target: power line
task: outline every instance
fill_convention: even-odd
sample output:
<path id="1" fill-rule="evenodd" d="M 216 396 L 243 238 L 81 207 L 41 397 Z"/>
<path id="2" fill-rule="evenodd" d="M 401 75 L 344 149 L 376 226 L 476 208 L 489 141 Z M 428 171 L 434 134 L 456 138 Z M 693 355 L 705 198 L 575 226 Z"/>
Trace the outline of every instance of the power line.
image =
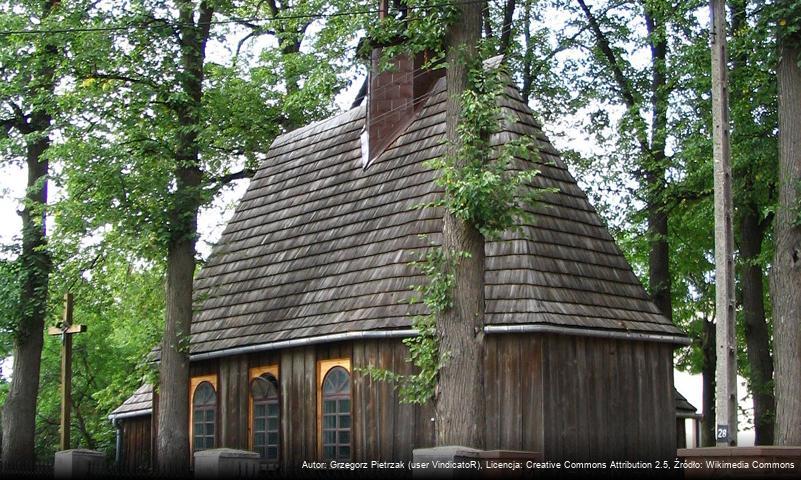
<path id="1" fill-rule="evenodd" d="M 47 34 L 102 32 L 121 31 L 149 27 L 155 24 L 165 24 L 175 27 L 185 25 L 193 26 L 235 24 L 259 22 L 307 19 L 307 20 L 326 19 L 350 16 L 357 16 L 380 13 L 381 9 L 363 9 L 357 10 L 327 13 L 282 15 L 274 17 L 260 17 L 238 18 L 219 20 L 213 20 L 196 24 L 185 24 L 163 19 L 155 20 L 151 19 L 138 22 L 131 22 L 123 25 L 100 27 L 80 27 L 57 29 L 0 30 L 0 36 L 32 34 L 30 35 Z M 443 7 L 483 3 L 488 0 L 464 0 L 462 1 L 454 1 L 418 6 L 406 6 L 410 10 L 431 10 Z M 408 18 L 405 20 L 413 20 Z"/>

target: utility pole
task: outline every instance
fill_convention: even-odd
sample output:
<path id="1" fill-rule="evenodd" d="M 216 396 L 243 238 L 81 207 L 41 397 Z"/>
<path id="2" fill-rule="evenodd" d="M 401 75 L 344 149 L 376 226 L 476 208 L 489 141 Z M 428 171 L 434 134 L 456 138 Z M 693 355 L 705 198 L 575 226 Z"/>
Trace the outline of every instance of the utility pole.
<path id="1" fill-rule="evenodd" d="M 726 5 L 724 0 L 710 0 L 711 20 L 712 95 L 713 130 L 715 246 L 716 282 L 716 351 L 717 355 L 716 372 L 716 442 L 719 446 L 735 446 L 737 435 L 737 404 L 735 314 L 733 214 L 728 92 Z"/>

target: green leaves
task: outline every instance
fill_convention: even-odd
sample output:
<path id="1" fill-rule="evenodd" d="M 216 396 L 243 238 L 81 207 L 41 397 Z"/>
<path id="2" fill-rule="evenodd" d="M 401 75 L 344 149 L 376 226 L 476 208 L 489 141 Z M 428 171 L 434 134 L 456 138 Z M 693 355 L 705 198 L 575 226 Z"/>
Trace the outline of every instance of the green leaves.
<path id="1" fill-rule="evenodd" d="M 409 264 L 425 275 L 428 282 L 411 287 L 421 296 L 411 298 L 411 303 L 422 301 L 429 313 L 412 317 L 412 327 L 417 330 L 419 335 L 402 340 L 409 350 L 408 360 L 418 369 L 416 373 L 404 375 L 370 365 L 362 371 L 374 380 L 391 382 L 398 387 L 401 402 L 406 403 L 423 404 L 434 398 L 438 370 L 442 367 L 443 358 L 440 354 L 436 334 L 436 315 L 452 307 L 451 293 L 454 285 L 454 277 L 452 273 L 455 262 L 466 254 L 461 252 L 447 260 L 441 247 L 431 246 L 422 258 Z"/>
<path id="2" fill-rule="evenodd" d="M 439 172 L 436 183 L 445 190 L 444 196 L 431 205 L 444 207 L 458 218 L 473 225 L 488 239 L 496 238 L 506 231 L 516 228 L 528 215 L 527 210 L 545 190 L 535 188 L 530 184 L 539 171 L 529 168 L 538 151 L 533 139 L 525 136 L 518 136 L 495 147 L 492 143 L 493 135 L 500 133 L 505 120 L 498 102 L 500 97 L 505 94 L 507 78 L 502 68 L 485 69 L 482 63 L 470 70 L 467 88 L 462 96 L 462 119 L 457 128 L 460 140 L 456 155 L 447 155 L 429 162 L 428 166 Z M 513 171 L 513 165 L 519 169 Z"/>

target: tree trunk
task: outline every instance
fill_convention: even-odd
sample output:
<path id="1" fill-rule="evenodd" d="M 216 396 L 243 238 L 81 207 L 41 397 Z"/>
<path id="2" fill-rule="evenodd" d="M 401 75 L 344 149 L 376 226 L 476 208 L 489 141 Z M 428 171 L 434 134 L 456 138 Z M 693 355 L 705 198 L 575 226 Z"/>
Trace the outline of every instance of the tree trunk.
<path id="1" fill-rule="evenodd" d="M 716 331 L 715 324 L 711 321 L 703 320 L 703 329 L 701 347 L 703 357 L 702 370 L 702 416 L 701 439 L 700 445 L 704 447 L 716 447 L 715 428 L 715 421 L 716 417 L 715 404 L 715 392 L 716 384 L 715 380 L 716 368 Z"/>
<path id="2" fill-rule="evenodd" d="M 773 445 L 773 426 L 775 410 L 775 401 L 773 393 L 773 361 L 770 348 L 770 335 L 766 321 L 764 306 L 763 274 L 759 259 L 765 232 L 760 224 L 757 207 L 751 202 L 742 209 L 741 230 L 740 252 L 742 259 L 741 281 L 742 285 L 742 300 L 747 354 L 750 367 L 749 386 L 754 402 L 755 445 Z"/>
<path id="3" fill-rule="evenodd" d="M 747 356 L 750 367 L 749 388 L 753 398 L 754 411 L 755 445 L 773 445 L 773 426 L 775 411 L 775 401 L 773 393 L 773 361 L 770 348 L 770 335 L 766 318 L 764 302 L 764 274 L 759 258 L 767 227 L 762 224 L 759 213 L 761 209 L 753 195 L 753 187 L 758 167 L 749 162 L 742 173 L 742 188 L 734 192 L 740 215 L 740 239 L 739 246 L 741 261 L 740 281 L 742 286 L 742 300 Z M 747 75 L 749 56 L 743 47 L 732 52 L 732 80 L 735 85 Z M 732 12 L 731 19 L 732 23 L 731 32 L 738 32 L 747 27 L 748 13 L 746 0 L 734 0 L 730 2 Z M 753 123 L 748 116 L 741 121 Z M 733 140 L 733 146 L 738 145 L 736 136 Z M 735 125 L 735 135 L 741 125 Z M 749 126 L 742 126 L 746 131 Z"/>
<path id="4" fill-rule="evenodd" d="M 649 284 L 652 300 L 663 315 L 672 321 L 672 309 L 671 280 L 669 264 L 668 223 L 668 217 L 657 202 L 653 201 L 648 204 L 647 208 L 649 212 L 648 216 L 649 254 Z"/>
<path id="5" fill-rule="evenodd" d="M 20 258 L 22 279 L 20 304 L 20 321 L 14 339 L 12 378 L 3 413 L 3 445 L 2 458 L 4 465 L 16 464 L 23 468 L 30 466 L 34 460 L 34 442 L 36 403 L 38 396 L 43 333 L 47 304 L 48 280 L 51 267 L 50 259 L 46 249 L 45 208 L 47 200 L 46 176 L 48 172 L 48 160 L 41 158 L 49 146 L 49 137 L 45 136 L 27 146 L 27 164 L 28 176 L 25 206 L 21 213 L 23 226 L 22 251 Z M 50 125 L 50 115 L 39 113 L 34 115 L 37 125 L 32 125 L 32 132 L 44 132 Z"/>
<path id="6" fill-rule="evenodd" d="M 608 63 L 624 104 L 634 113 L 635 135 L 642 159 L 640 166 L 647 212 L 649 252 L 649 288 L 652 299 L 663 315 L 672 321 L 672 287 L 668 238 L 668 214 L 664 207 L 665 177 L 667 160 L 666 153 L 667 117 L 670 88 L 666 80 L 667 32 L 658 10 L 651 10 L 651 5 L 645 1 L 643 7 L 651 58 L 651 78 L 650 92 L 651 114 L 651 137 L 650 144 L 647 133 L 648 125 L 639 113 L 641 109 L 632 81 L 628 78 L 598 20 L 592 13 L 584 0 L 577 0 L 586 17 L 589 27 L 596 39 L 597 47 Z"/>
<path id="7" fill-rule="evenodd" d="M 484 303 L 484 239 L 475 227 L 445 212 L 443 229 L 443 246 L 446 258 L 456 260 L 453 271 L 455 282 L 452 294 L 453 306 L 437 317 L 437 333 L 440 354 L 444 359 L 444 365 L 439 372 L 436 396 L 436 445 L 460 445 L 477 448 L 484 447 L 483 345 Z M 450 26 L 446 40 L 447 50 L 447 96 L 446 124 L 449 155 L 453 155 L 457 167 L 464 166 L 459 164 L 457 126 L 461 118 L 461 97 L 467 85 L 468 68 L 476 63 L 476 49 L 481 33 L 481 5 L 475 2 L 458 4 L 459 18 Z M 458 256 L 459 252 L 466 252 L 470 257 L 464 258 Z"/>
<path id="8" fill-rule="evenodd" d="M 502 29 L 500 37 L 499 54 L 506 55 L 509 49 L 511 42 L 513 26 L 513 22 L 515 7 L 515 0 L 506 0 L 503 13 L 503 20 Z"/>
<path id="9" fill-rule="evenodd" d="M 35 106 L 33 112 L 27 116 L 17 111 L 15 124 L 21 134 L 31 134 L 34 139 L 26 145 L 26 163 L 28 174 L 24 208 L 21 213 L 22 225 L 22 251 L 19 259 L 21 266 L 21 295 L 19 301 L 19 322 L 16 328 L 13 349 L 13 367 L 11 383 L 3 409 L 2 422 L 2 462 L 6 465 L 15 464 L 25 468 L 33 465 L 35 445 L 34 441 L 36 408 L 39 386 L 44 324 L 47 312 L 48 282 L 52 264 L 47 248 L 46 228 L 47 182 L 49 162 L 43 157 L 50 145 L 49 130 L 53 116 L 42 107 L 40 96 L 52 96 L 54 88 L 54 60 L 59 53 L 54 45 L 43 39 L 34 60 L 37 64 L 35 70 L 36 77 L 30 82 L 33 98 L 28 100 Z M 43 3 L 42 19 L 48 17 L 58 0 L 49 0 Z"/>
<path id="10" fill-rule="evenodd" d="M 534 49 L 532 44 L 531 31 L 531 0 L 524 0 L 523 29 L 524 42 L 523 49 L 522 83 L 521 94 L 527 104 L 531 95 L 533 77 L 532 72 L 534 57 Z"/>
<path id="11" fill-rule="evenodd" d="M 801 34 L 779 36 L 780 58 L 777 70 L 778 81 L 779 121 L 779 201 L 775 224 L 775 252 L 771 276 L 774 328 L 775 382 L 776 408 L 775 439 L 777 445 L 801 445 L 801 222 L 799 182 L 801 182 L 801 69 L 797 63 L 801 54 Z"/>
<path id="12" fill-rule="evenodd" d="M 649 261 L 649 286 L 654 303 L 665 316 L 672 321 L 672 283 L 670 271 L 670 254 L 668 240 L 668 215 L 664 208 L 664 192 L 666 165 L 667 159 L 666 154 L 668 91 L 666 78 L 668 38 L 664 23 L 659 17 L 646 6 L 644 14 L 651 56 L 652 79 L 650 96 L 652 137 L 650 149 L 643 152 L 645 159 L 645 186 L 648 215 Z"/>
<path id="13" fill-rule="evenodd" d="M 195 242 L 193 238 L 185 236 L 180 239 L 180 233 L 176 232 L 176 238 L 171 241 L 167 259 L 166 308 L 166 324 L 161 350 L 158 421 L 158 457 L 160 471 L 182 474 L 188 472 L 190 456 L 189 447 L 189 358 L 187 345 L 192 313 L 192 283 L 195 265 Z"/>
<path id="14" fill-rule="evenodd" d="M 178 121 L 175 176 L 176 187 L 170 208 L 170 234 L 167 259 L 166 307 L 165 331 L 161 349 L 158 418 L 157 458 L 160 472 L 188 473 L 190 460 L 189 441 L 189 338 L 192 315 L 192 299 L 198 212 L 201 204 L 201 190 L 202 176 L 197 138 L 200 129 L 203 73 L 206 43 L 213 11 L 204 1 L 200 3 L 197 25 L 194 21 L 194 5 L 183 0 L 179 5 L 181 24 L 181 63 L 184 75 L 181 76 L 181 88 L 189 99 L 176 107 Z"/>

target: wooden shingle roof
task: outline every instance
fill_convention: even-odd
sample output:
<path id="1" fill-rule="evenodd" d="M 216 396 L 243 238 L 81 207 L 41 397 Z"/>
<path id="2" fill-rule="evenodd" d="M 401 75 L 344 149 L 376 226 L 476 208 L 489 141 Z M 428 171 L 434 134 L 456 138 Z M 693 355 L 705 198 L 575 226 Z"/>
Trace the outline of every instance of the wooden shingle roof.
<path id="1" fill-rule="evenodd" d="M 445 137 L 445 92 L 442 78 L 415 120 L 399 138 L 365 170 L 361 162 L 360 137 L 364 124 L 364 106 L 278 137 L 250 185 L 195 283 L 197 309 L 191 327 L 191 354 L 198 354 L 330 334 L 409 328 L 412 315 L 424 313 L 422 304 L 410 305 L 411 286 L 425 281 L 409 263 L 420 258 L 430 243 L 440 242 L 441 211 L 434 208 L 416 208 L 441 194 L 433 181 L 434 173 L 423 162 L 443 154 Z M 540 151 L 536 186 L 557 188 L 559 193 L 547 194 L 535 208 L 535 222 L 486 245 L 486 322 L 490 325 L 541 324 L 576 328 L 681 335 L 680 331 L 658 312 L 600 219 L 515 88 L 509 87 L 501 102 L 506 114 L 518 120 L 505 126 L 493 141 L 500 144 L 523 133 L 537 137 Z"/>
<path id="2" fill-rule="evenodd" d="M 146 383 L 141 386 L 121 405 L 111 412 L 109 419 L 116 419 L 147 415 L 152 414 L 152 396 L 153 390 L 152 385 Z"/>

